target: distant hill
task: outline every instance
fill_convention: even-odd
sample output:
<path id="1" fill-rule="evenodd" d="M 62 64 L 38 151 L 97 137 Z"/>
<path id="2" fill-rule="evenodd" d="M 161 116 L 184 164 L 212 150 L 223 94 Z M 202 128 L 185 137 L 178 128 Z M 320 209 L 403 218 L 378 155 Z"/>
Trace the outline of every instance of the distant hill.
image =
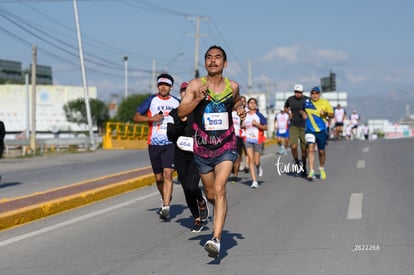
<path id="1" fill-rule="evenodd" d="M 391 95 L 389 96 L 374 96 L 352 97 L 348 97 L 348 105 L 346 109 L 348 116 L 352 112 L 353 108 L 357 110 L 361 117 L 361 122 L 365 122 L 370 119 L 387 119 L 393 122 L 399 122 L 402 118 L 406 116 L 407 110 L 407 105 L 410 106 L 410 113 L 414 115 L 414 95 Z"/>

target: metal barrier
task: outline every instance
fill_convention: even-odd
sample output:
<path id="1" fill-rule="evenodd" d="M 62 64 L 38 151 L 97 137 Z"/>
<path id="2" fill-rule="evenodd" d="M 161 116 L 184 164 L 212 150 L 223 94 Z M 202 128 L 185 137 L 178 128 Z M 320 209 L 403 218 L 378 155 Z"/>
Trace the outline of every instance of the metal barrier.
<path id="1" fill-rule="evenodd" d="M 147 148 L 147 141 L 149 130 L 148 125 L 143 123 L 137 124 L 114 122 L 108 122 L 106 125 L 105 135 L 103 138 L 103 148 L 108 150 L 113 149 L 142 149 Z"/>
<path id="2" fill-rule="evenodd" d="M 47 152 L 64 151 L 69 149 L 78 150 L 86 150 L 89 146 L 91 140 L 87 137 L 74 137 L 72 138 L 37 138 L 35 142 L 37 152 L 42 154 Z M 33 154 L 31 147 L 31 140 L 26 138 L 27 139 L 5 139 L 5 148 L 4 153 L 5 157 L 13 157 L 24 156 Z M 100 138 L 96 137 L 95 142 L 101 142 Z"/>
<path id="3" fill-rule="evenodd" d="M 103 138 L 103 148 L 108 150 L 113 149 L 144 149 L 148 147 L 147 140 L 149 132 L 149 128 L 147 123 L 141 123 L 137 124 L 131 123 L 107 122 L 106 127 L 105 135 Z M 276 143 L 276 139 L 268 138 L 266 142 L 265 141 L 265 146 L 270 145 Z"/>

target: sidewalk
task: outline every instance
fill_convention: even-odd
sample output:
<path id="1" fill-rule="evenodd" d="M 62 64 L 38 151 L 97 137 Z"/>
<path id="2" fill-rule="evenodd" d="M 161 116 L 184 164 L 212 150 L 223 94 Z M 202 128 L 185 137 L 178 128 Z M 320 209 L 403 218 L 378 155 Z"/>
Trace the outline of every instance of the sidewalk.
<path id="1" fill-rule="evenodd" d="M 6 229 L 67 210 L 84 205 L 116 195 L 148 185 L 155 183 L 155 179 L 150 166 L 132 170 L 103 177 L 67 186 L 25 196 L 0 201 L 0 230 Z"/>

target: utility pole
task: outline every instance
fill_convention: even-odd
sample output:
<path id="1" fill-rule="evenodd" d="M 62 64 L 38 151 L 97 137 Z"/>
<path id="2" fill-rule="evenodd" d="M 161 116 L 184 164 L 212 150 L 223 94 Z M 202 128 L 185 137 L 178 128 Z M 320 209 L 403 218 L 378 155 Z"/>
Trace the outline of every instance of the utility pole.
<path id="1" fill-rule="evenodd" d="M 200 74 L 199 71 L 198 67 L 199 59 L 198 60 L 199 54 L 199 47 L 200 29 L 200 21 L 203 20 L 208 19 L 208 17 L 196 16 L 198 17 L 188 17 L 189 20 L 195 20 L 196 22 L 195 44 L 194 63 L 195 78 L 198 78 Z"/>
<path id="2" fill-rule="evenodd" d="M 36 149 L 36 80 L 37 52 L 37 47 L 33 45 L 32 50 L 32 61 L 31 74 L 32 72 L 31 79 L 32 96 L 31 107 L 31 130 L 30 143 L 31 153 L 35 155 Z"/>
<path id="3" fill-rule="evenodd" d="M 152 82 L 151 89 L 154 94 L 156 94 L 158 92 L 157 89 L 156 76 L 157 78 L 156 73 L 156 61 L 157 60 L 153 59 L 152 64 Z"/>
<path id="4" fill-rule="evenodd" d="M 77 5 L 77 1 L 73 0 L 74 13 L 77 32 L 78 44 L 80 60 L 82 74 L 84 93 L 84 98 L 87 116 L 88 125 L 90 138 L 91 150 L 96 150 L 96 146 L 94 137 L 92 120 L 90 107 L 89 96 L 86 74 L 83 55 L 83 50 L 81 36 L 79 20 L 78 15 Z"/>
<path id="5" fill-rule="evenodd" d="M 30 118 L 31 120 L 30 113 L 30 100 L 29 81 L 29 75 L 27 72 L 25 75 L 25 81 L 26 99 L 26 124 L 25 139 L 29 139 L 30 133 Z"/>
<path id="6" fill-rule="evenodd" d="M 125 100 L 128 96 L 128 56 L 124 56 L 125 73 L 125 95 L 124 93 Z"/>
<path id="7" fill-rule="evenodd" d="M 248 94 L 249 98 L 251 96 L 252 88 L 252 64 L 251 60 L 249 60 L 248 65 Z"/>

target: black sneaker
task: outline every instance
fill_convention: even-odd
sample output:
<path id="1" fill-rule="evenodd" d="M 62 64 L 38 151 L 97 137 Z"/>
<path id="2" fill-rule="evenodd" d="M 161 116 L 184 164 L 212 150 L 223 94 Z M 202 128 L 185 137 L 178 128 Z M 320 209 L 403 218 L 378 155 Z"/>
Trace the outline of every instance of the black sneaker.
<path id="1" fill-rule="evenodd" d="M 237 177 L 233 177 L 232 180 L 231 184 L 232 183 L 233 184 L 237 184 L 240 180 L 241 179 Z"/>
<path id="2" fill-rule="evenodd" d="M 207 221 L 209 216 L 209 210 L 207 201 L 205 197 L 203 195 L 203 200 L 199 202 L 198 203 L 198 207 L 200 218 L 203 221 Z"/>
<path id="3" fill-rule="evenodd" d="M 192 232 L 201 232 L 203 228 L 202 222 L 199 220 L 195 220 L 194 223 L 193 227 L 191 231 Z"/>

